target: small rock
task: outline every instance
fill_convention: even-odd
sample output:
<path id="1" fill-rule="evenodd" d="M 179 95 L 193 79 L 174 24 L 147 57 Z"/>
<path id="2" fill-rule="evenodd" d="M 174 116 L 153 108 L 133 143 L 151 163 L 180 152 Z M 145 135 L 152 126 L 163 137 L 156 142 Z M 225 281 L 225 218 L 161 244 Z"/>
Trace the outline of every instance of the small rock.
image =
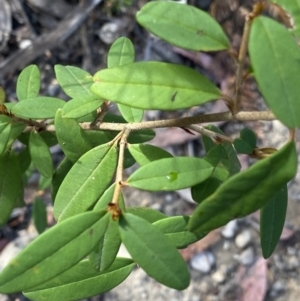
<path id="1" fill-rule="evenodd" d="M 121 33 L 121 30 L 120 25 L 114 22 L 107 22 L 109 23 L 105 23 L 100 30 L 99 35 L 100 39 L 105 43 L 108 44 L 108 45 L 113 43 L 116 39 L 120 37 Z"/>
<path id="2" fill-rule="evenodd" d="M 285 288 L 285 285 L 283 281 L 277 280 L 279 281 L 274 282 L 274 285 L 273 283 L 272 288 L 270 292 L 270 297 L 274 298 L 279 295 L 279 294 L 284 292 Z"/>
<path id="3" fill-rule="evenodd" d="M 32 41 L 28 39 L 23 39 L 25 40 L 21 40 L 19 44 L 19 48 L 21 49 L 25 49 L 31 46 L 32 45 Z"/>
<path id="4" fill-rule="evenodd" d="M 251 239 L 251 231 L 247 229 L 248 230 L 245 230 L 236 236 L 235 243 L 238 248 L 243 249 L 250 243 Z"/>
<path id="5" fill-rule="evenodd" d="M 0 294 L 0 301 L 9 301 L 10 300 L 8 296 L 6 295 Z"/>
<path id="6" fill-rule="evenodd" d="M 195 255 L 191 260 L 191 265 L 194 269 L 199 271 L 203 273 L 209 273 L 211 270 L 215 262 L 214 256 L 213 253 L 212 253 L 208 251 L 204 251 Z"/>
<path id="7" fill-rule="evenodd" d="M 212 274 L 212 280 L 219 284 L 223 283 L 225 281 L 226 277 L 225 273 L 221 270 L 217 270 L 216 272 Z"/>
<path id="8" fill-rule="evenodd" d="M 234 237 L 236 233 L 238 228 L 237 221 L 238 220 L 233 220 L 229 222 L 224 228 L 221 233 L 224 238 L 230 239 Z"/>
<path id="9" fill-rule="evenodd" d="M 243 251 L 240 255 L 235 256 L 235 257 L 241 264 L 246 265 L 250 265 L 254 262 L 255 258 L 255 256 L 254 251 L 252 247 L 249 247 Z"/>
<path id="10" fill-rule="evenodd" d="M 300 263 L 297 257 L 296 256 L 293 256 L 289 257 L 287 264 L 288 269 L 291 270 L 297 269 L 300 265 Z"/>

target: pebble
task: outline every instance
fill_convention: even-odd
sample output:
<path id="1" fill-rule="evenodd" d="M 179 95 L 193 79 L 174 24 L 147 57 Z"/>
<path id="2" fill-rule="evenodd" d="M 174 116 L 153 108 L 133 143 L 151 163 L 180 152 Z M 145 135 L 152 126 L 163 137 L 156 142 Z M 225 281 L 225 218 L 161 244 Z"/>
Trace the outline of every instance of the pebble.
<path id="1" fill-rule="evenodd" d="M 199 271 L 203 273 L 209 273 L 214 265 L 215 263 L 215 259 L 213 253 L 209 251 L 204 251 L 195 255 L 191 260 L 191 264 L 192 268 Z"/>
<path id="2" fill-rule="evenodd" d="M 285 285 L 283 281 L 277 280 L 279 281 L 274 282 L 274 285 L 273 283 L 272 288 L 270 292 L 270 297 L 274 298 L 275 297 L 284 292 L 285 290 Z"/>
<path id="3" fill-rule="evenodd" d="M 295 256 L 290 256 L 287 263 L 287 266 L 289 270 L 297 269 L 300 265 L 299 259 Z"/>
<path id="4" fill-rule="evenodd" d="M 238 220 L 233 220 L 229 222 L 224 228 L 221 233 L 224 238 L 229 239 L 233 238 L 236 234 L 238 228 L 237 221 Z"/>
<path id="5" fill-rule="evenodd" d="M 219 270 L 216 271 L 216 272 L 212 274 L 212 280 L 217 283 L 220 284 L 221 284 L 226 280 L 226 276 L 224 272 L 225 271 Z"/>
<path id="6" fill-rule="evenodd" d="M 107 22 L 109 23 L 105 23 L 100 30 L 99 34 L 98 34 L 101 40 L 108 45 L 113 43 L 116 39 L 120 37 L 121 33 L 121 30 L 120 25 L 114 22 Z"/>
<path id="7" fill-rule="evenodd" d="M 254 251 L 252 247 L 249 247 L 246 249 L 240 254 L 234 257 L 242 264 L 245 265 L 250 265 L 254 262 L 255 258 L 255 256 Z"/>
<path id="8" fill-rule="evenodd" d="M 9 301 L 10 300 L 8 296 L 6 295 L 0 294 L 0 301 Z"/>
<path id="9" fill-rule="evenodd" d="M 250 243 L 252 237 L 251 232 L 249 229 L 245 230 L 236 236 L 235 243 L 238 248 L 243 249 Z"/>

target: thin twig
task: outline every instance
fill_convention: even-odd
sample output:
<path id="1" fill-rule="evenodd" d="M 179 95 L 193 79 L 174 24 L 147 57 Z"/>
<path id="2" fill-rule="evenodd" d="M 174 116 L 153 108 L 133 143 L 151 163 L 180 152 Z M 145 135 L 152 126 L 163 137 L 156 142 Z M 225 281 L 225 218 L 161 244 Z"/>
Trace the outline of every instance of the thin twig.
<path id="1" fill-rule="evenodd" d="M 125 125 L 132 131 L 144 129 L 149 129 L 169 127 L 186 127 L 193 124 L 204 123 L 216 122 L 221 121 L 256 121 L 260 120 L 269 121 L 276 119 L 275 115 L 269 111 L 262 111 L 240 112 L 234 115 L 229 111 L 226 112 L 218 113 L 202 115 L 172 119 L 153 121 L 148 121 L 144 122 L 127 124 L 121 123 L 101 123 L 98 127 L 94 126 L 87 122 L 85 123 L 81 123 L 80 126 L 85 130 L 101 130 L 118 131 L 122 131 Z M 46 131 L 55 132 L 55 125 L 49 125 L 46 127 Z M 26 129 L 27 131 L 31 129 Z"/>

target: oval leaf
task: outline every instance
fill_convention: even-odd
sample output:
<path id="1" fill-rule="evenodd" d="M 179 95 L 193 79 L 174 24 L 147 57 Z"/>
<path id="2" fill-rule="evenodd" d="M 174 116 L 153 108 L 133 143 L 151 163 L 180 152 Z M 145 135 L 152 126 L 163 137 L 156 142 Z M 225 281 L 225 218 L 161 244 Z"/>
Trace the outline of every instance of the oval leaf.
<path id="1" fill-rule="evenodd" d="M 123 258 L 117 258 L 110 268 L 104 272 L 98 272 L 92 269 L 88 260 L 84 260 L 64 273 L 45 283 L 37 287 L 35 287 L 30 291 L 25 292 L 24 295 L 34 301 L 62 301 L 60 300 L 69 301 L 75 301 L 101 294 L 114 288 L 128 277 L 135 265 L 132 260 Z"/>
<path id="2" fill-rule="evenodd" d="M 182 290 L 188 287 L 190 280 L 189 273 L 186 264 L 181 256 L 176 249 L 157 228 L 145 220 L 129 213 L 125 213 L 120 219 L 120 226 L 119 228 L 122 241 L 132 257 L 143 269 L 150 276 L 159 282 L 174 289 Z"/>
<path id="3" fill-rule="evenodd" d="M 64 179 L 57 193 L 54 206 L 54 215 L 57 221 L 61 221 L 71 216 L 87 211 L 92 206 L 93 206 L 106 189 L 110 182 L 114 174 L 117 162 L 117 152 L 114 146 L 107 144 L 96 147 L 84 154 L 74 165 Z"/>
<path id="4" fill-rule="evenodd" d="M 13 151 L 10 150 L 3 153 L 0 157 L 0 225 L 5 224 L 8 219 L 9 219 L 10 215 L 18 200 L 22 194 L 23 188 L 22 175 L 19 168 L 17 157 Z"/>
<path id="5" fill-rule="evenodd" d="M 72 98 L 77 98 L 81 97 L 83 98 L 87 96 L 91 96 L 94 94 L 90 90 L 91 85 L 93 84 L 93 80 L 91 75 L 86 71 L 74 66 L 69 66 L 55 65 L 54 69 L 56 77 L 61 87 L 66 94 Z"/>
<path id="6" fill-rule="evenodd" d="M 39 93 L 40 89 L 40 73 L 39 69 L 37 65 L 30 65 L 23 69 L 22 71 L 18 77 L 16 91 L 17 96 L 19 101 L 21 101 L 25 99 L 37 97 Z"/>
<path id="7" fill-rule="evenodd" d="M 144 112 L 143 110 L 120 104 L 118 104 L 118 109 L 119 107 L 120 112 L 127 122 L 131 122 L 131 123 L 135 122 L 139 122 L 142 120 Z"/>
<path id="8" fill-rule="evenodd" d="M 136 161 L 141 166 L 153 161 L 160 159 L 173 157 L 171 154 L 164 150 L 158 147 L 152 145 L 146 144 L 135 144 L 137 145 L 128 144 L 128 148 L 130 152 Z"/>
<path id="9" fill-rule="evenodd" d="M 54 170 L 52 158 L 50 151 L 47 145 L 41 136 L 35 131 L 31 131 L 29 141 L 29 149 L 32 161 L 33 164 L 40 173 L 44 176 L 48 178 L 52 177 Z"/>
<path id="10" fill-rule="evenodd" d="M 254 19 L 251 29 L 249 44 L 249 50 L 255 77 L 266 102 L 270 108 L 278 118 L 281 121 L 287 126 L 293 128 L 300 126 L 300 107 L 298 98 L 300 94 L 300 79 L 298 75 L 299 70 L 298 65 L 300 58 L 300 53 L 299 48 L 295 40 L 290 34 L 286 28 L 277 22 L 267 17 L 259 17 Z"/>
<path id="11" fill-rule="evenodd" d="M 60 145 L 67 158 L 72 162 L 76 162 L 80 157 L 92 148 L 92 144 L 91 144 L 89 139 L 84 131 L 74 119 L 66 118 L 62 116 L 62 110 L 58 110 L 55 116 L 55 123 L 54 121 L 56 132 L 57 138 Z"/>
<path id="12" fill-rule="evenodd" d="M 103 101 L 99 99 L 95 99 L 95 96 L 87 96 L 83 98 L 81 97 L 74 98 L 68 101 L 64 106 L 62 110 L 62 116 L 66 118 L 71 118 L 75 119 L 80 117 L 85 116 L 99 108 L 103 102 Z"/>
<path id="13" fill-rule="evenodd" d="M 182 4 L 173 2 L 158 2 L 149 2 L 138 12 L 136 17 L 138 22 L 149 31 L 164 40 L 178 47 L 198 51 L 213 51 L 227 49 L 229 48 L 229 41 L 221 27 L 210 15 L 203 11 L 192 6 Z"/>
<path id="14" fill-rule="evenodd" d="M 56 225 L 40 236 L 29 245 L 9 263 L 0 275 L 0 291 L 3 293 L 11 293 L 29 289 L 45 282 L 60 274 L 75 265 L 93 250 L 103 235 L 110 216 L 104 212 L 87 212 L 69 219 L 63 223 Z"/>
<path id="15" fill-rule="evenodd" d="M 284 225 L 286 215 L 288 198 L 287 187 L 286 185 L 278 191 L 260 210 L 260 237 L 263 256 L 265 258 L 269 258 L 275 249 L 280 238 Z"/>
<path id="16" fill-rule="evenodd" d="M 112 68 L 118 66 L 124 65 L 130 63 L 134 63 L 135 53 L 134 47 L 132 43 L 128 38 L 124 37 L 120 37 L 112 44 L 108 53 L 107 62 L 107 64 L 108 68 Z"/>
<path id="17" fill-rule="evenodd" d="M 47 214 L 46 207 L 44 203 L 41 199 L 37 198 L 36 198 L 33 205 L 33 216 L 34 224 L 39 234 L 40 234 L 45 231 L 45 230 L 47 226 Z"/>
<path id="18" fill-rule="evenodd" d="M 130 213 L 146 220 L 151 223 L 153 223 L 159 220 L 166 218 L 167 216 L 161 212 L 158 211 L 151 208 L 143 207 L 127 207 L 126 210 L 127 213 Z"/>
<path id="19" fill-rule="evenodd" d="M 61 108 L 65 105 L 64 101 L 60 99 L 52 97 L 36 97 L 34 98 L 30 98 L 16 104 L 12 109 L 12 113 L 18 117 L 27 118 L 37 119 L 54 118 L 57 110 Z"/>
<path id="20" fill-rule="evenodd" d="M 151 191 L 173 190 L 177 190 L 190 187 L 209 178 L 213 171 L 213 167 L 206 161 L 202 159 L 190 157 L 178 157 L 174 158 L 167 158 L 148 163 L 140 168 L 131 175 L 127 181 L 128 185 L 134 187 Z"/>
<path id="21" fill-rule="evenodd" d="M 222 185 L 210 196 L 199 205 L 193 213 L 189 223 L 189 228 L 192 232 L 199 233 L 213 230 L 226 224 L 231 220 L 245 216 L 263 207 L 268 201 L 275 194 L 274 187 L 281 187 L 295 176 L 297 167 L 297 156 L 294 143 L 289 141 L 282 149 L 266 158 L 256 163 L 246 170 L 235 175 L 230 178 Z"/>
<path id="22" fill-rule="evenodd" d="M 220 91 L 211 82 L 198 72 L 186 67 L 172 64 L 157 62 L 140 62 L 138 63 L 128 64 L 118 67 L 102 70 L 96 73 L 94 77 L 95 82 L 91 88 L 96 95 L 115 102 L 137 108 L 147 109 L 175 110 L 202 104 L 220 97 Z"/>

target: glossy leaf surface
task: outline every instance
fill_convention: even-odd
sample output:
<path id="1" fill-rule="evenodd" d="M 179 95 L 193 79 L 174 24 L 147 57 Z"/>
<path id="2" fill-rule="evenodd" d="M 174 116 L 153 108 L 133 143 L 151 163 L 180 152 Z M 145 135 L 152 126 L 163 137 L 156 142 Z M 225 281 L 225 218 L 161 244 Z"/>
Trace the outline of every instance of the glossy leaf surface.
<path id="1" fill-rule="evenodd" d="M 45 230 L 47 226 L 47 214 L 46 207 L 42 199 L 36 198 L 33 205 L 33 218 L 35 227 L 37 230 L 39 234 L 40 234 L 45 231 Z"/>
<path id="2" fill-rule="evenodd" d="M 137 163 L 141 166 L 153 161 L 160 159 L 173 157 L 171 154 L 164 150 L 158 147 L 152 145 L 146 144 L 137 144 L 133 145 L 129 144 L 128 148 L 130 152 L 135 159 Z"/>
<path id="3" fill-rule="evenodd" d="M 285 185 L 261 208 L 260 213 L 260 237 L 263 256 L 265 258 L 269 258 L 275 249 L 280 238 L 284 225 L 286 215 L 288 198 L 287 186 Z"/>
<path id="4" fill-rule="evenodd" d="M 189 273 L 186 264 L 181 256 L 175 248 L 156 227 L 145 220 L 129 213 L 124 213 L 120 219 L 120 235 L 125 246 L 132 257 L 147 274 L 159 282 L 174 289 L 182 290 L 188 287 L 190 280 Z"/>
<path id="5" fill-rule="evenodd" d="M 64 101 L 58 98 L 50 97 L 36 97 L 34 98 L 30 98 L 16 104 L 12 109 L 12 113 L 18 117 L 27 118 L 37 119 L 54 118 L 57 110 L 61 108 L 65 105 Z"/>
<path id="6" fill-rule="evenodd" d="M 75 265 L 93 250 L 103 235 L 110 215 L 100 212 L 87 212 L 69 219 L 62 223 L 53 227 L 37 238 L 12 260 L 9 264 L 2 272 L 0 276 L 0 292 L 5 293 L 18 292 L 23 290 L 27 290 L 45 282 L 60 274 Z"/>
<path id="7" fill-rule="evenodd" d="M 17 201 L 22 194 L 23 185 L 22 182 L 22 175 L 18 165 L 18 161 L 14 152 L 8 150 L 0 156 L 0 225 L 5 224 L 9 217 Z"/>
<path id="8" fill-rule="evenodd" d="M 84 97 L 77 97 L 70 100 L 66 103 L 62 109 L 62 116 L 66 118 L 71 118 L 76 119 L 87 115 L 91 113 L 99 108 L 103 102 L 101 99 L 96 99 L 95 96 L 88 96 Z"/>
<path id="9" fill-rule="evenodd" d="M 55 117 L 55 127 L 58 141 L 62 149 L 66 156 L 70 161 L 75 162 L 84 154 L 91 149 L 92 149 L 92 145 L 89 140 L 84 131 L 74 119 L 66 118 L 62 116 L 62 111 L 58 110 Z"/>
<path id="10" fill-rule="evenodd" d="M 19 101 L 21 101 L 25 99 L 37 97 L 39 93 L 40 89 L 40 73 L 39 69 L 37 65 L 30 65 L 25 68 L 22 71 L 18 77 L 16 91 L 17 96 Z"/>
<path id="11" fill-rule="evenodd" d="M 229 48 L 229 41 L 221 27 L 210 15 L 203 11 L 192 6 L 174 2 L 155 2 L 150 2 L 143 6 L 136 16 L 138 22 L 149 31 L 164 40 L 178 47 L 196 51 L 210 51 L 221 50 Z"/>
<path id="12" fill-rule="evenodd" d="M 40 173 L 44 176 L 49 178 L 53 176 L 54 170 L 52 158 L 50 151 L 47 145 L 43 139 L 36 131 L 31 131 L 29 141 L 29 149 L 32 161 L 33 164 Z"/>
<path id="13" fill-rule="evenodd" d="M 176 110 L 202 104 L 219 98 L 221 92 L 211 82 L 198 72 L 186 67 L 172 64 L 157 62 L 137 62 L 139 63 L 128 64 L 118 67 L 102 70 L 96 73 L 94 77 L 94 83 L 91 88 L 94 93 L 100 97 L 122 104 L 137 108 L 144 109 Z"/>
<path id="14" fill-rule="evenodd" d="M 253 67 L 256 80 L 267 104 L 279 120 L 283 122 L 286 126 L 293 128 L 300 126 L 300 104 L 299 100 L 300 90 L 300 81 L 298 64 L 300 60 L 300 55 L 299 48 L 295 40 L 285 27 L 277 22 L 269 18 L 263 16 L 254 19 L 251 29 L 249 44 L 249 50 L 251 59 L 251 63 Z"/>
<path id="15" fill-rule="evenodd" d="M 172 217 L 168 217 L 155 222 L 155 223 L 152 224 L 156 227 L 168 238 L 172 245 L 173 245 L 177 248 L 184 248 L 193 243 L 199 240 L 199 239 L 194 233 L 190 232 L 187 228 L 189 217 L 187 216 L 174 216 Z"/>
<path id="16" fill-rule="evenodd" d="M 282 149 L 270 156 L 256 163 L 246 170 L 231 177 L 210 196 L 202 202 L 193 213 L 189 223 L 189 229 L 196 234 L 205 231 L 210 231 L 224 225 L 233 219 L 243 217 L 263 207 L 276 192 L 273 187 L 281 187 L 294 177 L 296 173 L 297 163 L 297 156 L 294 143 L 289 141 Z"/>
<path id="17" fill-rule="evenodd" d="M 61 184 L 55 199 L 54 210 L 54 215 L 57 221 L 61 221 L 71 216 L 87 211 L 90 207 L 94 205 L 99 198 L 107 188 L 114 174 L 117 162 L 117 151 L 114 147 L 107 144 L 96 147 L 84 154 L 73 166 Z"/>
<path id="18" fill-rule="evenodd" d="M 75 301 L 103 293 L 110 290 L 115 287 L 127 278 L 135 265 L 132 260 L 123 258 L 117 258 L 110 268 L 104 272 L 96 272 L 91 266 L 88 260 L 84 260 L 67 271 L 42 285 L 33 288 L 32 291 L 28 291 L 24 293 L 29 299 L 36 301 Z"/>
<path id="19" fill-rule="evenodd" d="M 66 94 L 72 98 L 78 98 L 82 97 L 83 98 L 87 96 L 91 96 L 93 95 L 90 89 L 91 85 L 93 84 L 93 80 L 91 75 L 86 71 L 74 66 L 69 66 L 55 65 L 54 69 L 56 77 L 61 87 Z"/>
<path id="20" fill-rule="evenodd" d="M 128 185 L 134 187 L 151 191 L 176 190 L 190 187 L 207 179 L 213 173 L 213 167 L 206 161 L 202 159 L 190 157 L 177 157 L 175 158 L 167 158 L 151 162 L 141 167 L 131 175 L 127 181 Z"/>

